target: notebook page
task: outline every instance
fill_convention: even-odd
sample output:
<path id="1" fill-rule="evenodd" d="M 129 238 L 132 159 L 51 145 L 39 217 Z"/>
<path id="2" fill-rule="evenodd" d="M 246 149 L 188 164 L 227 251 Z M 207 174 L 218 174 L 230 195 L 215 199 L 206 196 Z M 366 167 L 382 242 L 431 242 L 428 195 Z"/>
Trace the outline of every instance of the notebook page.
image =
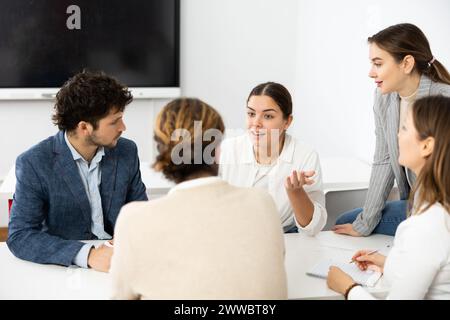
<path id="1" fill-rule="evenodd" d="M 326 279 L 330 266 L 336 266 L 353 278 L 354 281 L 362 285 L 367 286 L 374 286 L 378 280 L 381 276 L 382 273 L 371 270 L 362 271 L 353 263 L 338 261 L 331 259 L 324 259 L 319 262 L 311 269 L 306 273 L 307 275 L 314 276 Z"/>

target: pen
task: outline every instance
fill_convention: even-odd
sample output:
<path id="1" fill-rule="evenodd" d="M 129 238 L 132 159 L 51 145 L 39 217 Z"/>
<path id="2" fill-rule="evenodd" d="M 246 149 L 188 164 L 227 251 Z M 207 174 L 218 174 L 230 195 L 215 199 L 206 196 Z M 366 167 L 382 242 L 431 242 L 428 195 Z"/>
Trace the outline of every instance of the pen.
<path id="1" fill-rule="evenodd" d="M 377 250 L 373 250 L 367 253 L 366 254 L 366 255 L 370 255 L 375 253 L 379 251 Z M 348 263 L 352 263 L 356 261 L 357 260 L 353 260 L 353 259 Z"/>

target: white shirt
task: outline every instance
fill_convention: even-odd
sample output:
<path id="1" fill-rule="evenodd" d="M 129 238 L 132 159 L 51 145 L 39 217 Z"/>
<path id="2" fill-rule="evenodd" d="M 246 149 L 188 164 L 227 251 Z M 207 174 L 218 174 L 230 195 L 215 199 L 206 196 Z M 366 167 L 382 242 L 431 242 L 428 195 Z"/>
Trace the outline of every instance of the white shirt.
<path id="1" fill-rule="evenodd" d="M 414 102 L 415 102 L 418 90 L 417 89 L 414 93 L 407 97 L 404 97 L 400 96 L 400 103 L 399 122 L 399 133 L 406 120 L 408 111 Z M 412 187 L 413 184 L 411 182 L 409 178 L 409 176 L 407 168 L 405 167 L 404 169 L 407 180 L 409 185 Z"/>
<path id="2" fill-rule="evenodd" d="M 260 164 L 256 164 L 257 171 L 253 185 L 255 187 L 261 188 L 265 190 L 268 190 L 269 186 L 269 178 L 268 178 L 270 171 L 274 168 L 275 164 L 275 163 L 267 165 Z"/>
<path id="3" fill-rule="evenodd" d="M 91 224 L 91 232 L 100 239 L 109 239 L 113 238 L 104 230 L 104 219 L 102 205 L 102 201 L 100 193 L 101 178 L 102 174 L 101 167 L 101 163 L 102 159 L 105 154 L 104 147 L 99 147 L 95 155 L 90 163 L 81 156 L 72 145 L 68 139 L 66 131 L 64 135 L 67 145 L 77 166 L 91 209 L 91 215 L 92 219 Z"/>
<path id="4" fill-rule="evenodd" d="M 385 263 L 383 280 L 390 288 L 387 299 L 450 299 L 450 214 L 439 204 L 435 204 L 421 214 L 411 216 L 400 224 L 396 232 L 393 248 L 387 257 Z M 358 286 L 352 289 L 349 294 L 348 299 L 374 299 L 374 297 L 363 288 Z"/>
<path id="5" fill-rule="evenodd" d="M 100 191 L 101 177 L 101 160 L 105 154 L 104 147 L 99 147 L 95 155 L 90 164 L 77 152 L 70 142 L 67 136 L 67 132 L 65 132 L 64 137 L 67 145 L 77 166 L 81 180 L 84 186 L 91 209 L 91 232 L 99 238 L 97 239 L 111 239 L 112 237 L 104 231 L 103 215 Z M 79 251 L 72 262 L 82 268 L 88 268 L 88 258 L 92 244 L 85 244 Z"/>
<path id="6" fill-rule="evenodd" d="M 305 232 L 310 235 L 314 235 L 321 231 L 326 224 L 327 214 L 325 207 L 325 196 L 322 187 L 322 177 L 320 163 L 318 155 L 312 148 L 296 140 L 291 135 L 286 135 L 283 149 L 273 167 L 267 172 L 267 191 L 273 198 L 277 206 L 280 216 L 284 231 L 287 231 L 296 225 L 299 230 Z M 253 151 L 253 145 L 247 133 L 243 135 L 225 140 L 221 145 L 219 175 L 226 181 L 232 185 L 243 187 L 252 187 L 266 185 L 263 178 L 261 183 L 261 175 L 260 166 L 256 161 Z M 314 184 L 303 187 L 307 193 L 314 206 L 314 213 L 311 221 L 307 226 L 303 227 L 296 221 L 291 204 L 288 198 L 284 185 L 285 179 L 292 174 L 293 170 L 301 170 L 305 171 L 314 170 L 316 174 L 313 176 Z"/>
<path id="7" fill-rule="evenodd" d="M 399 132 L 406 121 L 408 109 L 409 109 L 416 99 L 417 94 L 418 90 L 417 89 L 414 93 L 407 97 L 404 97 L 400 96 L 400 103 L 399 122 Z"/>

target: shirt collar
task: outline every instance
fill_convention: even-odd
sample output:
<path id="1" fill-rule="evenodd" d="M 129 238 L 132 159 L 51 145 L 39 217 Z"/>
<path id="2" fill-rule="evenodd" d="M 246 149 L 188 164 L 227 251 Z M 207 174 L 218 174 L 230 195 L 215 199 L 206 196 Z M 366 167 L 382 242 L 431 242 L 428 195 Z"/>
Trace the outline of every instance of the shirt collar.
<path id="1" fill-rule="evenodd" d="M 211 184 L 222 181 L 222 179 L 216 176 L 210 176 L 212 177 L 207 177 L 199 178 L 182 182 L 171 188 L 168 194 L 170 194 L 178 190 L 183 190 L 206 185 Z"/>
<path id="2" fill-rule="evenodd" d="M 76 150 L 72 145 L 68 139 L 67 135 L 67 131 L 65 131 L 64 134 L 64 138 L 67 145 L 71 153 L 74 160 L 76 161 L 80 159 L 86 161 Z M 99 163 L 104 155 L 105 155 L 104 148 L 103 146 L 102 146 L 98 148 L 96 154 L 92 160 L 91 162 L 94 163 Z"/>
<path id="3" fill-rule="evenodd" d="M 286 133 L 285 140 L 282 151 L 277 160 L 277 162 L 280 161 L 284 162 L 291 163 L 294 155 L 295 147 L 295 142 L 290 135 Z M 256 161 L 253 150 L 253 145 L 250 137 L 247 133 L 245 139 L 247 147 L 243 151 L 243 163 L 256 163 Z"/>

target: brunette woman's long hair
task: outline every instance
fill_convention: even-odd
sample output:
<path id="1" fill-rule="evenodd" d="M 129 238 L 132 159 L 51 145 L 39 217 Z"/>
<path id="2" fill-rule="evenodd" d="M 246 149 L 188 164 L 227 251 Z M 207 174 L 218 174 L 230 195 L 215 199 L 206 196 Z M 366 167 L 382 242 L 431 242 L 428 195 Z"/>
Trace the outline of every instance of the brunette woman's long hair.
<path id="1" fill-rule="evenodd" d="M 374 35 L 368 38 L 368 42 L 376 44 L 380 48 L 388 52 L 393 56 L 397 63 L 401 62 L 405 56 L 410 55 L 414 57 L 415 61 L 414 69 L 421 75 L 423 74 L 429 77 L 432 81 L 437 82 L 445 83 L 450 85 L 450 75 L 446 68 L 433 55 L 428 41 L 424 33 L 415 25 L 407 23 L 394 25 L 380 31 Z"/>
<path id="2" fill-rule="evenodd" d="M 432 153 L 428 156 L 424 165 L 419 174 L 410 196 L 409 204 L 410 210 L 409 215 L 422 213 L 435 203 L 440 203 L 450 215 L 450 97 L 438 96 L 430 96 L 424 98 L 418 99 L 413 105 L 411 110 L 414 124 L 418 137 L 422 141 L 430 137 L 434 137 L 434 145 Z"/>

